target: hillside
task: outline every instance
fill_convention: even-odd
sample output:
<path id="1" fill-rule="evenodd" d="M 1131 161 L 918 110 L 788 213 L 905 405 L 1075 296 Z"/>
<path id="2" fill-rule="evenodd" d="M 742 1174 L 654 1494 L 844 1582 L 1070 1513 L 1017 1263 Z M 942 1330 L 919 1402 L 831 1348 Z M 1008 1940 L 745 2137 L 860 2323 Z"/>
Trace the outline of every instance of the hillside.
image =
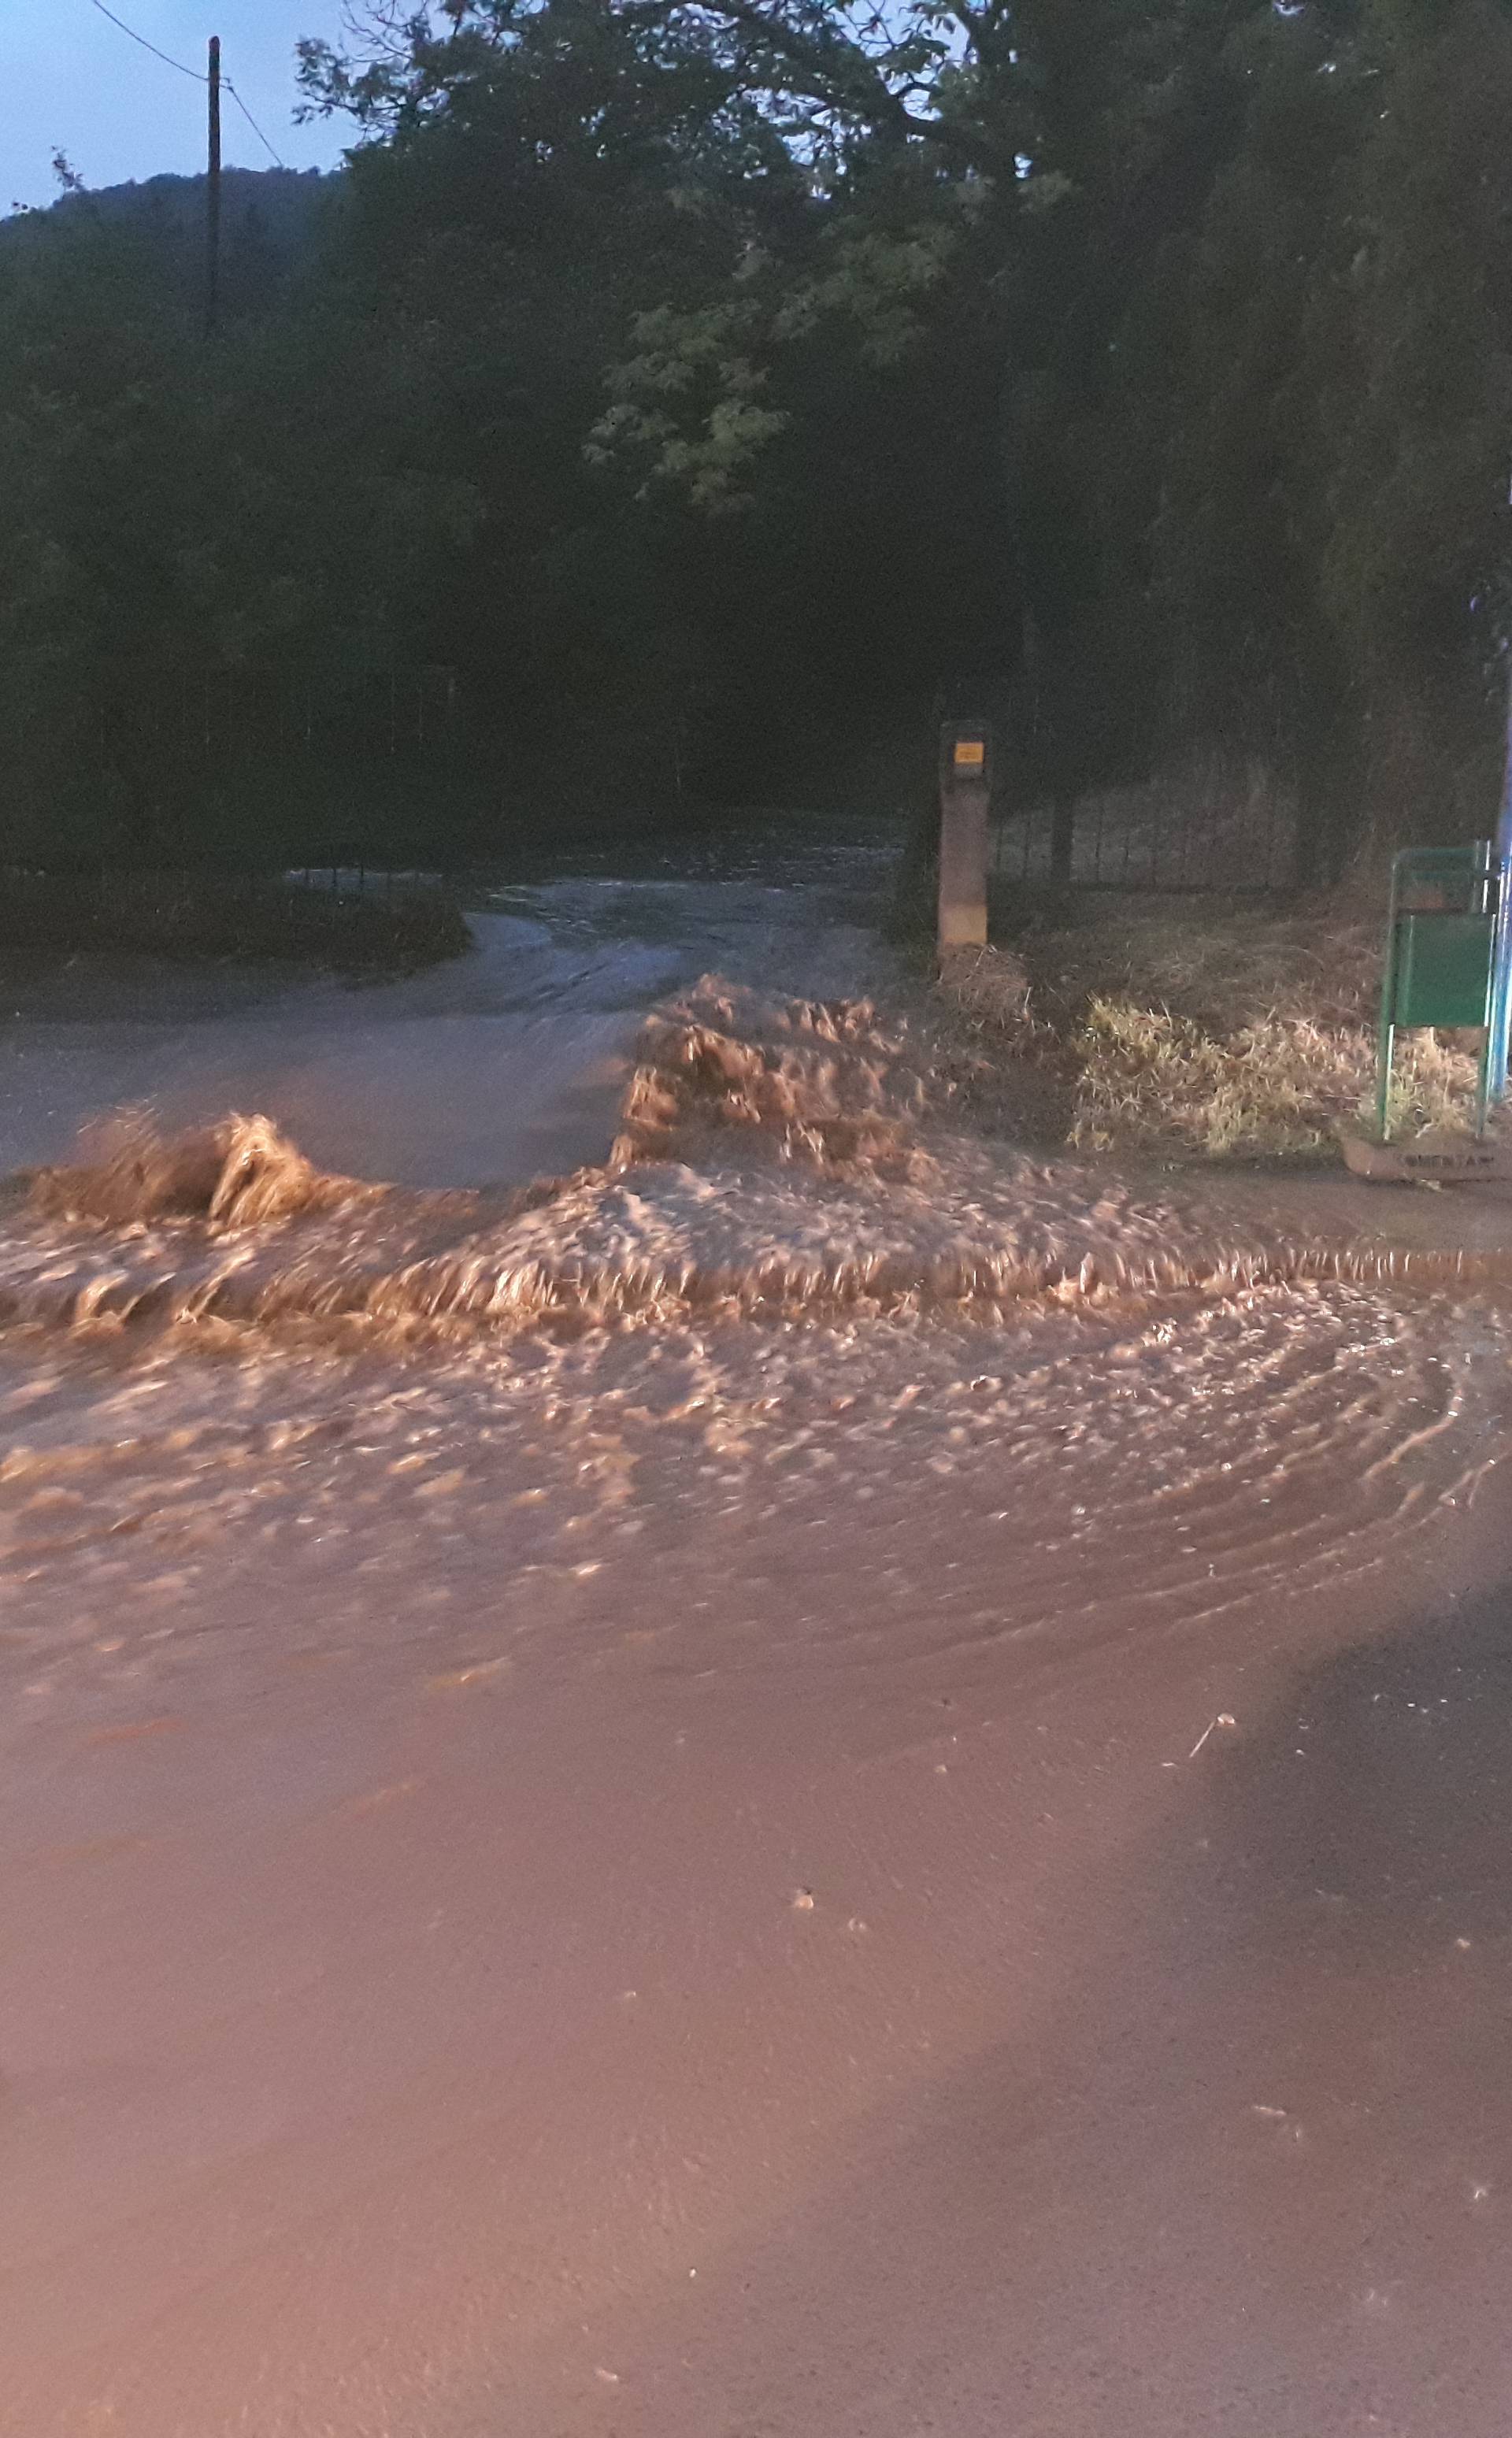
<path id="1" fill-rule="evenodd" d="M 228 308 L 260 306 L 310 246 L 324 204 L 337 185 L 340 173 L 231 168 L 222 173 L 223 256 Z M 0 221 L 0 248 L 45 245 L 60 232 L 88 221 L 132 229 L 190 283 L 200 278 L 204 235 L 205 178 L 165 174 L 149 180 L 63 195 L 46 210 L 18 212 Z"/>

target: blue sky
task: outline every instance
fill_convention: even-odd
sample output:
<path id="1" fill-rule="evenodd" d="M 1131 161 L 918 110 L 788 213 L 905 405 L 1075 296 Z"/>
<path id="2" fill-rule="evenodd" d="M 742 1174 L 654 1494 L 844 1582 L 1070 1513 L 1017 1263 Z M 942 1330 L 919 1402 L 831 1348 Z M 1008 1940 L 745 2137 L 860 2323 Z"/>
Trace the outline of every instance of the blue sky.
<path id="1" fill-rule="evenodd" d="M 90 186 L 202 168 L 205 139 L 203 93 L 133 44 L 86 0 L 0 0 L 0 215 L 19 203 L 47 203 L 56 191 L 49 165 L 54 149 L 62 148 Z M 292 167 L 330 167 L 345 140 L 341 123 L 294 127 L 294 44 L 301 35 L 333 36 L 339 29 L 340 0 L 109 0 L 114 11 L 167 52 L 191 65 L 202 65 L 210 34 L 222 37 L 225 67 L 283 160 Z M 225 119 L 225 158 L 236 166 L 267 166 L 268 156 L 229 100 Z"/>

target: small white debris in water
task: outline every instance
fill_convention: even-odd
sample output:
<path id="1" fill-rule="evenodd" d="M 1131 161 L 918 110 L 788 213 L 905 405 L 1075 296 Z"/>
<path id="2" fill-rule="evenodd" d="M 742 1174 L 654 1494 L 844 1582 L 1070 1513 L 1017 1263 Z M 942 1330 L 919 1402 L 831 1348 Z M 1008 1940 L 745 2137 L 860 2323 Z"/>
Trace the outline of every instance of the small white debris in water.
<path id="1" fill-rule="evenodd" d="M 1288 2111 L 1282 2108 L 1261 2103 L 1252 2103 L 1252 2112 L 1269 2120 L 1285 2121 Z"/>
<path id="2" fill-rule="evenodd" d="M 1187 1758 L 1194 1760 L 1215 1729 L 1219 1727 L 1233 1728 L 1237 1722 L 1232 1714 L 1222 1713 L 1217 1715 L 1203 1732 Z"/>
<path id="3" fill-rule="evenodd" d="M 602 2366 L 597 2366 L 595 2372 L 596 2377 L 605 2384 L 619 2384 L 619 2375 Z"/>
<path id="4" fill-rule="evenodd" d="M 1468 1951 L 1472 1943 L 1470 1939 L 1464 1936 L 1457 1936 L 1455 1942 L 1456 1948 L 1461 1951 Z"/>
<path id="5" fill-rule="evenodd" d="M 1472 2187 L 1471 2198 L 1473 2202 L 1480 2202 L 1486 2200 L 1489 2196 L 1489 2187 L 1485 2184 L 1477 2184 Z"/>
<path id="6" fill-rule="evenodd" d="M 812 1912 L 815 1907 L 815 1899 L 811 1891 L 805 1888 L 801 1888 L 794 1892 L 792 1899 L 792 1909 L 802 1912 Z"/>

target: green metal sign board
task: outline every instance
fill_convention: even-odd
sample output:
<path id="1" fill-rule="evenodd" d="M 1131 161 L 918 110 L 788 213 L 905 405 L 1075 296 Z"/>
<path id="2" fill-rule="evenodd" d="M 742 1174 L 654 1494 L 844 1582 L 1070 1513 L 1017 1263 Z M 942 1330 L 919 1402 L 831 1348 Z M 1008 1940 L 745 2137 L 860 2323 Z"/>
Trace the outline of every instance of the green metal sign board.
<path id="1" fill-rule="evenodd" d="M 1416 1028 L 1481 1030 L 1485 1035 L 1475 1103 L 1475 1136 L 1485 1135 L 1498 977 L 1509 923 L 1507 867 L 1496 857 L 1489 840 L 1463 848 L 1405 850 L 1394 858 L 1382 980 L 1378 1082 L 1378 1130 L 1381 1142 L 1389 1141 L 1391 1081 L 1397 1031 Z"/>
<path id="2" fill-rule="evenodd" d="M 1394 1023 L 1399 1028 L 1480 1028 L 1488 1021 L 1492 984 L 1495 921 L 1490 914 L 1408 913 L 1401 918 L 1398 934 Z"/>

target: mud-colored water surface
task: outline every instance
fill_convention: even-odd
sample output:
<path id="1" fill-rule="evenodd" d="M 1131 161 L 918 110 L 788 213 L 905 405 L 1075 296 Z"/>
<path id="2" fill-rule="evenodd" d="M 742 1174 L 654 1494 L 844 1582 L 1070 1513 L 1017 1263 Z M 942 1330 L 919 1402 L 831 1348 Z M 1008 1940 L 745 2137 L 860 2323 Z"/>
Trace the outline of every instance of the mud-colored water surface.
<path id="1" fill-rule="evenodd" d="M 168 1056 L 159 977 L 138 977 L 136 1014 L 62 1013 L 32 976 L 1 1237 L 0 2429 L 37 2438 L 854 2438 L 1501 2433 L 1511 2382 L 1512 2110 L 1505 2073 L 1512 1338 L 1503 1218 L 1485 1201 L 1386 1220 L 1350 1192 L 1116 1178 L 963 1127 L 958 1071 L 869 928 L 854 840 L 777 857 L 767 840 L 642 879 L 549 879 L 509 900 L 533 1008 L 450 1009 L 440 976 L 394 987 L 392 1158 L 381 1159 L 384 993 L 297 1016 L 179 1004 Z M 526 1072 L 538 1022 L 566 1051 L 512 1132 L 496 1069 L 455 1069 L 415 1027 L 478 1027 Z M 365 1080 L 308 1133 L 320 1039 Z"/>

